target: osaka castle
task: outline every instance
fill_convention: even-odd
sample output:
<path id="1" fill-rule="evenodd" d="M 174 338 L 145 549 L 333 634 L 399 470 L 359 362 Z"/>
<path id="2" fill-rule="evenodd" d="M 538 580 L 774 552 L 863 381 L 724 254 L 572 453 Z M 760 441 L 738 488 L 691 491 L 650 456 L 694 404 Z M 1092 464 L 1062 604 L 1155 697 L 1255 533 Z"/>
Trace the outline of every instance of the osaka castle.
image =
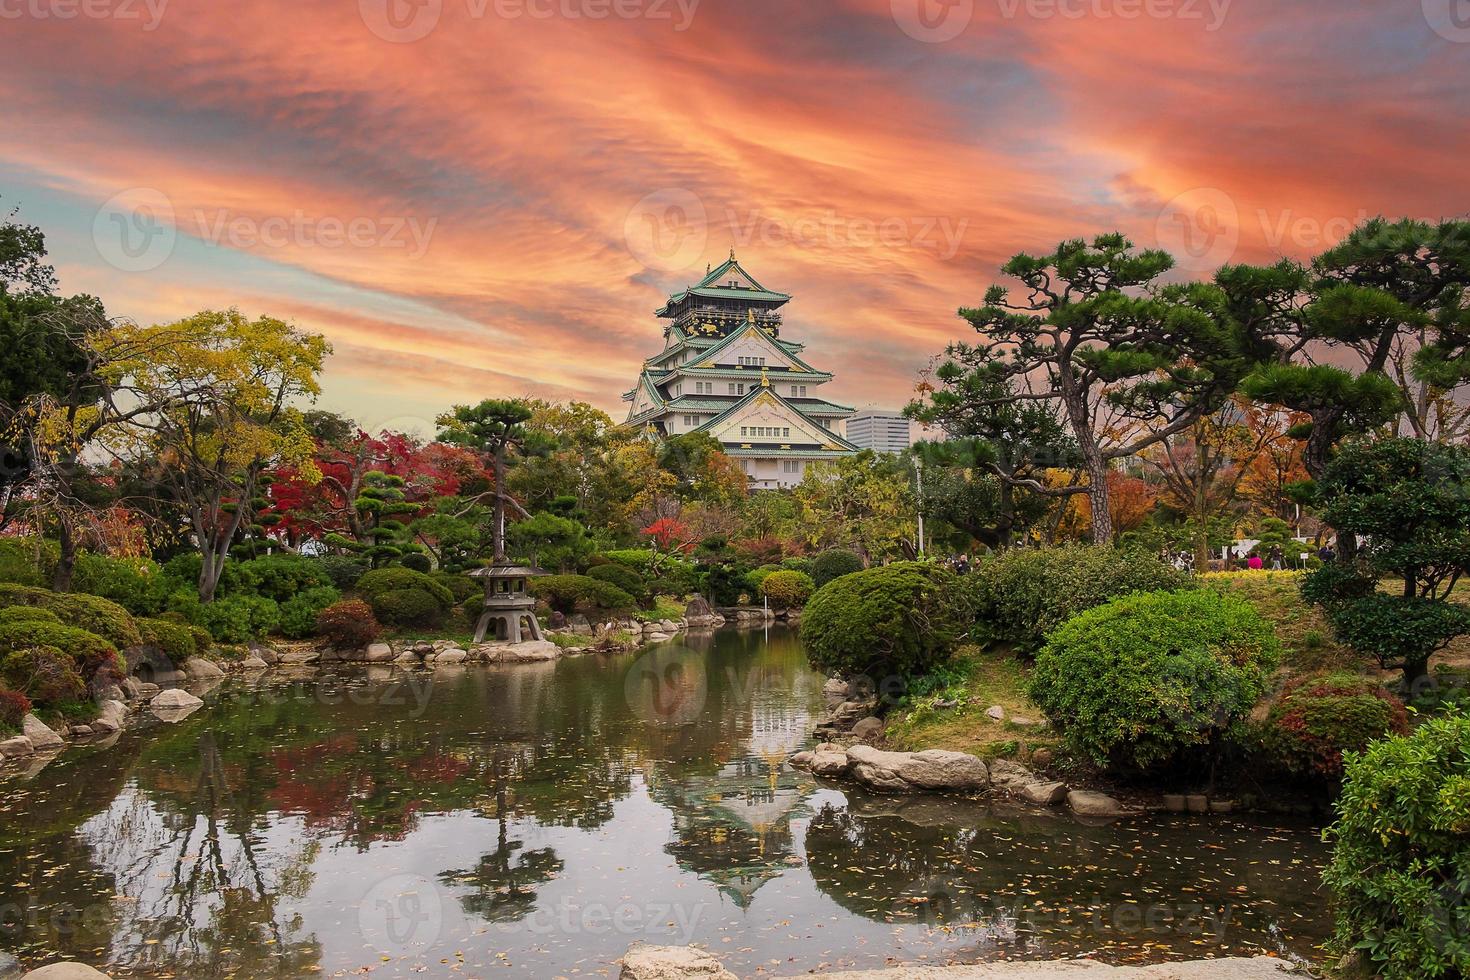
<path id="1" fill-rule="evenodd" d="M 857 451 L 842 435 L 843 422 L 855 410 L 820 398 L 818 389 L 833 376 L 811 366 L 801 357 L 804 345 L 782 338 L 782 308 L 792 296 L 765 288 L 739 264 L 732 249 L 730 258 L 695 284 L 673 295 L 655 315 L 665 320 L 663 351 L 645 361 L 635 387 L 622 396 L 630 405 L 627 421 L 660 438 L 694 432 L 709 433 L 742 466 L 753 488 L 766 489 L 795 485 L 812 462 L 837 458 Z"/>

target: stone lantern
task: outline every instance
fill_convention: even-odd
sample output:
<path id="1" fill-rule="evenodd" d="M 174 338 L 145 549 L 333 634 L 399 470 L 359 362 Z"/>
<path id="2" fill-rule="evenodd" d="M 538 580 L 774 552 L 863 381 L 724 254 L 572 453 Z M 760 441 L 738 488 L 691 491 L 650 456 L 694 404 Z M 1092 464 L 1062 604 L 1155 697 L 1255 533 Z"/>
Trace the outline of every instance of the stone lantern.
<path id="1" fill-rule="evenodd" d="M 544 639 L 535 612 L 536 601 L 527 592 L 528 578 L 544 573 L 532 567 L 502 562 L 471 571 L 470 576 L 482 581 L 485 592 L 484 610 L 476 623 L 474 643 L 483 642 L 489 634 L 492 642 L 520 643 L 529 640 L 540 641 Z"/>

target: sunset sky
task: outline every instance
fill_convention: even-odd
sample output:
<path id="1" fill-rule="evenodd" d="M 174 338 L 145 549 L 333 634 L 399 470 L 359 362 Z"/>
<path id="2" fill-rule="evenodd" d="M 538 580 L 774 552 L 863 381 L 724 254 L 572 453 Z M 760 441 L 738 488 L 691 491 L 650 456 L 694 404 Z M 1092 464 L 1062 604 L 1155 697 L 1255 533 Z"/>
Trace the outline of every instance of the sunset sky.
<path id="1" fill-rule="evenodd" d="M 151 323 L 227 305 L 289 319 L 332 340 L 322 402 L 367 426 L 427 430 L 449 403 L 516 395 L 586 399 L 622 417 L 619 396 L 661 342 L 655 308 L 732 249 L 766 286 L 795 294 L 783 336 L 808 343 L 812 362 L 838 376 L 825 393 L 854 406 L 900 407 L 927 359 L 963 333 L 955 308 L 976 303 L 1008 255 L 1115 228 L 1177 254 L 1183 275 L 1202 275 L 1223 262 L 1311 255 L 1364 216 L 1463 217 L 1470 209 L 1470 5 L 1463 0 L 288 0 L 0 0 L 0 208 L 45 229 L 64 290 L 100 295 L 112 313 Z"/>

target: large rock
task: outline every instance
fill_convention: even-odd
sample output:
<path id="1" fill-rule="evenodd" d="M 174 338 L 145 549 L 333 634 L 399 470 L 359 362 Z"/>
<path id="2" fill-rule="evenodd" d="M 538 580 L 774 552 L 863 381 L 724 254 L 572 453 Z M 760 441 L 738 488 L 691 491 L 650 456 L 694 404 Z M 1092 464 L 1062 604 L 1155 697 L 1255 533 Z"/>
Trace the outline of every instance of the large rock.
<path id="1" fill-rule="evenodd" d="M 1129 811 L 1113 798 L 1103 793 L 1092 791 L 1073 790 L 1067 793 L 1066 800 L 1068 807 L 1079 816 L 1098 817 L 1116 817 L 1126 815 Z"/>
<path id="2" fill-rule="evenodd" d="M 567 618 L 567 627 L 573 632 L 582 635 L 592 635 L 594 631 L 590 622 L 585 615 L 578 613 L 574 613 Z"/>
<path id="3" fill-rule="evenodd" d="M 708 952 L 691 947 L 655 946 L 638 943 L 632 946 L 623 957 L 620 980 L 737 980 L 736 976 L 724 968 L 718 959 Z"/>
<path id="4" fill-rule="evenodd" d="M 9 759 L 23 758 L 34 754 L 34 747 L 26 736 L 20 735 L 0 741 L 0 758 Z"/>
<path id="5" fill-rule="evenodd" d="M 925 750 L 911 755 L 898 769 L 898 774 L 905 782 L 918 789 L 969 792 L 985 789 L 989 783 L 988 769 L 980 758 L 965 753 L 943 750 Z"/>
<path id="6" fill-rule="evenodd" d="M 1008 759 L 996 759 L 991 764 L 990 770 L 992 782 L 999 788 L 1014 792 L 1018 792 L 1025 786 L 1038 780 L 1035 774 L 1023 764 Z"/>
<path id="7" fill-rule="evenodd" d="M 315 664 L 321 660 L 321 655 L 319 651 L 311 650 L 294 650 L 279 655 L 277 662 L 279 666 L 301 666 Z"/>
<path id="8" fill-rule="evenodd" d="M 910 758 L 908 753 L 883 751 L 866 745 L 853 745 L 846 753 L 852 777 L 867 788 L 882 792 L 906 792 L 912 788 L 899 774 L 899 769 Z"/>
<path id="9" fill-rule="evenodd" d="M 171 709 L 197 708 L 203 705 L 203 701 L 188 692 L 178 688 L 163 690 L 150 701 L 150 707 L 156 709 Z"/>
<path id="10" fill-rule="evenodd" d="M 184 663 L 184 673 L 191 680 L 212 680 L 225 677 L 224 671 L 214 663 L 201 657 L 193 657 Z"/>
<path id="11" fill-rule="evenodd" d="M 119 731 L 125 726 L 127 717 L 127 707 L 121 701 L 109 700 L 101 703 L 98 717 L 92 722 L 90 727 L 97 733 L 109 733 Z"/>
<path id="12" fill-rule="evenodd" d="M 107 975 L 83 964 L 72 962 L 66 962 L 49 965 L 26 974 L 24 980 L 100 980 L 109 980 Z"/>
<path id="13" fill-rule="evenodd" d="M 375 642 L 368 645 L 364 654 L 364 659 L 370 663 L 384 663 L 392 661 L 396 656 L 390 644 L 383 642 Z"/>
<path id="14" fill-rule="evenodd" d="M 464 663 L 468 658 L 468 651 L 457 648 L 449 648 L 441 652 L 435 656 L 433 661 L 436 666 Z"/>
<path id="15" fill-rule="evenodd" d="M 849 766 L 848 756 L 845 751 L 819 751 L 813 752 L 808 767 L 814 775 L 830 778 L 839 778 L 847 773 Z"/>
<path id="16" fill-rule="evenodd" d="M 1039 805 L 1053 805 L 1061 802 L 1067 795 L 1067 788 L 1064 783 L 1053 781 L 1043 781 L 1039 780 L 1022 786 L 1019 795 L 1028 802 Z"/>
<path id="17" fill-rule="evenodd" d="M 884 724 L 882 720 L 874 716 L 868 716 L 858 721 L 853 725 L 852 733 L 855 738 L 864 741 L 873 741 L 881 737 L 884 731 Z"/>
<path id="18" fill-rule="evenodd" d="M 22 734 L 29 739 L 34 750 L 43 751 L 64 747 L 64 741 L 58 734 L 32 714 L 26 714 L 22 721 Z"/>
<path id="19" fill-rule="evenodd" d="M 561 648 L 551 641 L 536 641 L 532 640 L 519 643 L 498 645 L 500 663 L 533 662 L 555 660 L 561 656 Z"/>
<path id="20" fill-rule="evenodd" d="M 824 684 L 822 692 L 825 710 L 831 711 L 850 698 L 850 686 L 848 682 L 840 678 L 833 677 L 827 680 Z"/>
<path id="21" fill-rule="evenodd" d="M 259 671 L 268 669 L 269 665 L 262 659 L 254 655 L 250 655 L 241 661 L 241 669 L 245 671 Z"/>

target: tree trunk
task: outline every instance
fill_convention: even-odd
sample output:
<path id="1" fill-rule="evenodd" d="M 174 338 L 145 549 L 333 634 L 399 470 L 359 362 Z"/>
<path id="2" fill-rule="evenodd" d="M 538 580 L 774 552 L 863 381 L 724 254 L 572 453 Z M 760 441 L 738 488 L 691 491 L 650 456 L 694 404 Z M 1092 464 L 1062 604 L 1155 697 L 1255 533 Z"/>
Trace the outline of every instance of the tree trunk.
<path id="1" fill-rule="evenodd" d="M 59 546 L 59 558 L 52 577 L 52 589 L 57 592 L 67 592 L 71 590 L 77 555 L 78 546 L 71 520 L 64 516 L 59 520 L 58 542 Z"/>
<path id="2" fill-rule="evenodd" d="M 494 527 L 493 531 L 494 553 L 494 561 L 498 563 L 506 559 L 505 546 L 505 468 L 504 449 L 498 449 L 493 456 L 493 468 L 495 483 L 495 500 L 493 510 Z"/>

